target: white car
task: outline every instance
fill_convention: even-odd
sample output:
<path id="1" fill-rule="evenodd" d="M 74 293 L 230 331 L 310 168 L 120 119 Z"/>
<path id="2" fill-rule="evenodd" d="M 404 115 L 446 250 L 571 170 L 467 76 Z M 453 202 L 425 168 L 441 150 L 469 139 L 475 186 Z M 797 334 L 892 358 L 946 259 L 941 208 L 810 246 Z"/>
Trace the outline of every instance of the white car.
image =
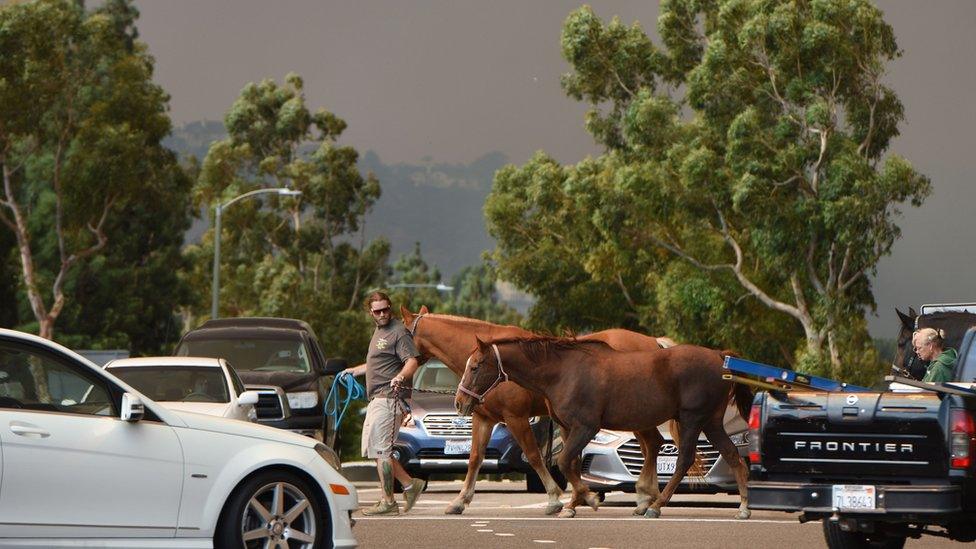
<path id="1" fill-rule="evenodd" d="M 145 397 L 119 379 L 66 348 L 30 334 L 0 328 L 0 547 L 303 547 L 355 547 L 350 514 L 359 506 L 356 488 L 337 472 L 339 462 L 334 452 L 314 439 L 262 425 L 167 409 Z"/>
<path id="2" fill-rule="evenodd" d="M 253 422 L 257 419 L 254 407 L 260 396 L 256 391 L 247 391 L 233 368 L 223 359 L 196 357 L 143 357 L 113 360 L 103 367 L 111 373 L 153 400 L 172 410 L 186 411 Z"/>

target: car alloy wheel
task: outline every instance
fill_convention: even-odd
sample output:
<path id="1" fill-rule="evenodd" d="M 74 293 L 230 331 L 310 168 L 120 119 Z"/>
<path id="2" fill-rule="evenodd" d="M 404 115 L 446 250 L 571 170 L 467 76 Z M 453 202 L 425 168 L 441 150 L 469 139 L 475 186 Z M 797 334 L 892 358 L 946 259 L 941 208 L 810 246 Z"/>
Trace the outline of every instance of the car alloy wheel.
<path id="1" fill-rule="evenodd" d="M 240 518 L 241 537 L 246 548 L 285 547 L 290 549 L 312 547 L 315 541 L 316 529 L 316 520 L 315 511 L 309 496 L 297 487 L 289 483 L 280 481 L 264 484 L 252 494 Z"/>

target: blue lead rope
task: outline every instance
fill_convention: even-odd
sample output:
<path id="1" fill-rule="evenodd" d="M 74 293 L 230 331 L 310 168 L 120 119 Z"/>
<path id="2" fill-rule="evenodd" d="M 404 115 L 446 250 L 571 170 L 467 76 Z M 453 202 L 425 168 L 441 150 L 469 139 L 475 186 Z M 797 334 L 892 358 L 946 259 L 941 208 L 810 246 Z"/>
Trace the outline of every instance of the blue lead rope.
<path id="1" fill-rule="evenodd" d="M 357 381 L 353 375 L 343 372 L 335 377 L 324 405 L 326 415 L 331 416 L 335 418 L 335 428 L 338 429 L 344 415 L 350 403 L 355 400 L 365 400 L 366 389 Z M 344 396 L 339 395 L 344 391 Z"/>

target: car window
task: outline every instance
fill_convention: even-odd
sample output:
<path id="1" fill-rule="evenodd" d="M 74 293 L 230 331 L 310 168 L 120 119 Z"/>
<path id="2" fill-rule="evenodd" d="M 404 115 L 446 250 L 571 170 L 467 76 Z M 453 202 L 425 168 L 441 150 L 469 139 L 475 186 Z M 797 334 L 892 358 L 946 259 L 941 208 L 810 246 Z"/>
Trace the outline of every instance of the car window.
<path id="1" fill-rule="evenodd" d="M 153 400 L 161 402 L 201 402 L 224 403 L 230 402 L 226 379 L 221 368 L 211 367 L 177 366 L 125 366 L 108 368 L 110 372 Z"/>
<path id="2" fill-rule="evenodd" d="M 86 370 L 83 365 L 62 361 L 30 349 L 0 344 L 0 408 L 23 409 L 106 416 L 116 415 L 107 384 L 95 374 Z"/>
<path id="3" fill-rule="evenodd" d="M 456 391 L 459 381 L 458 376 L 444 364 L 440 362 L 431 361 L 422 366 L 418 372 L 414 386 L 419 389 L 425 390 Z"/>
<path id="4" fill-rule="evenodd" d="M 976 340 L 972 343 L 970 343 L 966 357 L 959 359 L 963 361 L 963 370 L 959 374 L 959 381 L 970 382 L 976 381 Z"/>
<path id="5" fill-rule="evenodd" d="M 309 355 L 301 339 L 281 339 L 236 338 L 230 339 L 185 340 L 180 346 L 177 352 L 178 356 L 192 356 L 222 358 L 234 365 L 235 369 L 243 371 L 279 371 L 307 373 L 311 371 Z"/>

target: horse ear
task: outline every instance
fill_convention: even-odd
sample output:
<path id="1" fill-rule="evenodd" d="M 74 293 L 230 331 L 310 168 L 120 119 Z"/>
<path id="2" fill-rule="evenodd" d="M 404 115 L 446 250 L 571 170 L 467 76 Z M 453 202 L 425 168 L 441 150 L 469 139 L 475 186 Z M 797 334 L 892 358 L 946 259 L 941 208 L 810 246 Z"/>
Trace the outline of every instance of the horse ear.
<path id="1" fill-rule="evenodd" d="M 917 312 L 915 311 L 913 307 L 909 307 L 909 314 L 914 324 L 914 321 L 915 317 L 919 316 Z"/>
<path id="2" fill-rule="evenodd" d="M 478 336 L 476 336 L 476 342 L 479 349 L 479 350 L 483 350 L 487 348 L 488 347 L 488 343 L 484 341 Z"/>
<path id="3" fill-rule="evenodd" d="M 400 308 L 401 317 L 406 323 L 410 323 L 413 319 L 414 315 L 403 305 L 401 305 Z"/>
<path id="4" fill-rule="evenodd" d="M 429 314 L 429 311 L 426 305 L 422 305 L 418 313 L 419 314 L 424 315 Z"/>
<path id="5" fill-rule="evenodd" d="M 896 312 L 902 324 L 902 325 L 910 327 L 913 325 L 912 319 L 907 315 L 896 308 Z"/>

